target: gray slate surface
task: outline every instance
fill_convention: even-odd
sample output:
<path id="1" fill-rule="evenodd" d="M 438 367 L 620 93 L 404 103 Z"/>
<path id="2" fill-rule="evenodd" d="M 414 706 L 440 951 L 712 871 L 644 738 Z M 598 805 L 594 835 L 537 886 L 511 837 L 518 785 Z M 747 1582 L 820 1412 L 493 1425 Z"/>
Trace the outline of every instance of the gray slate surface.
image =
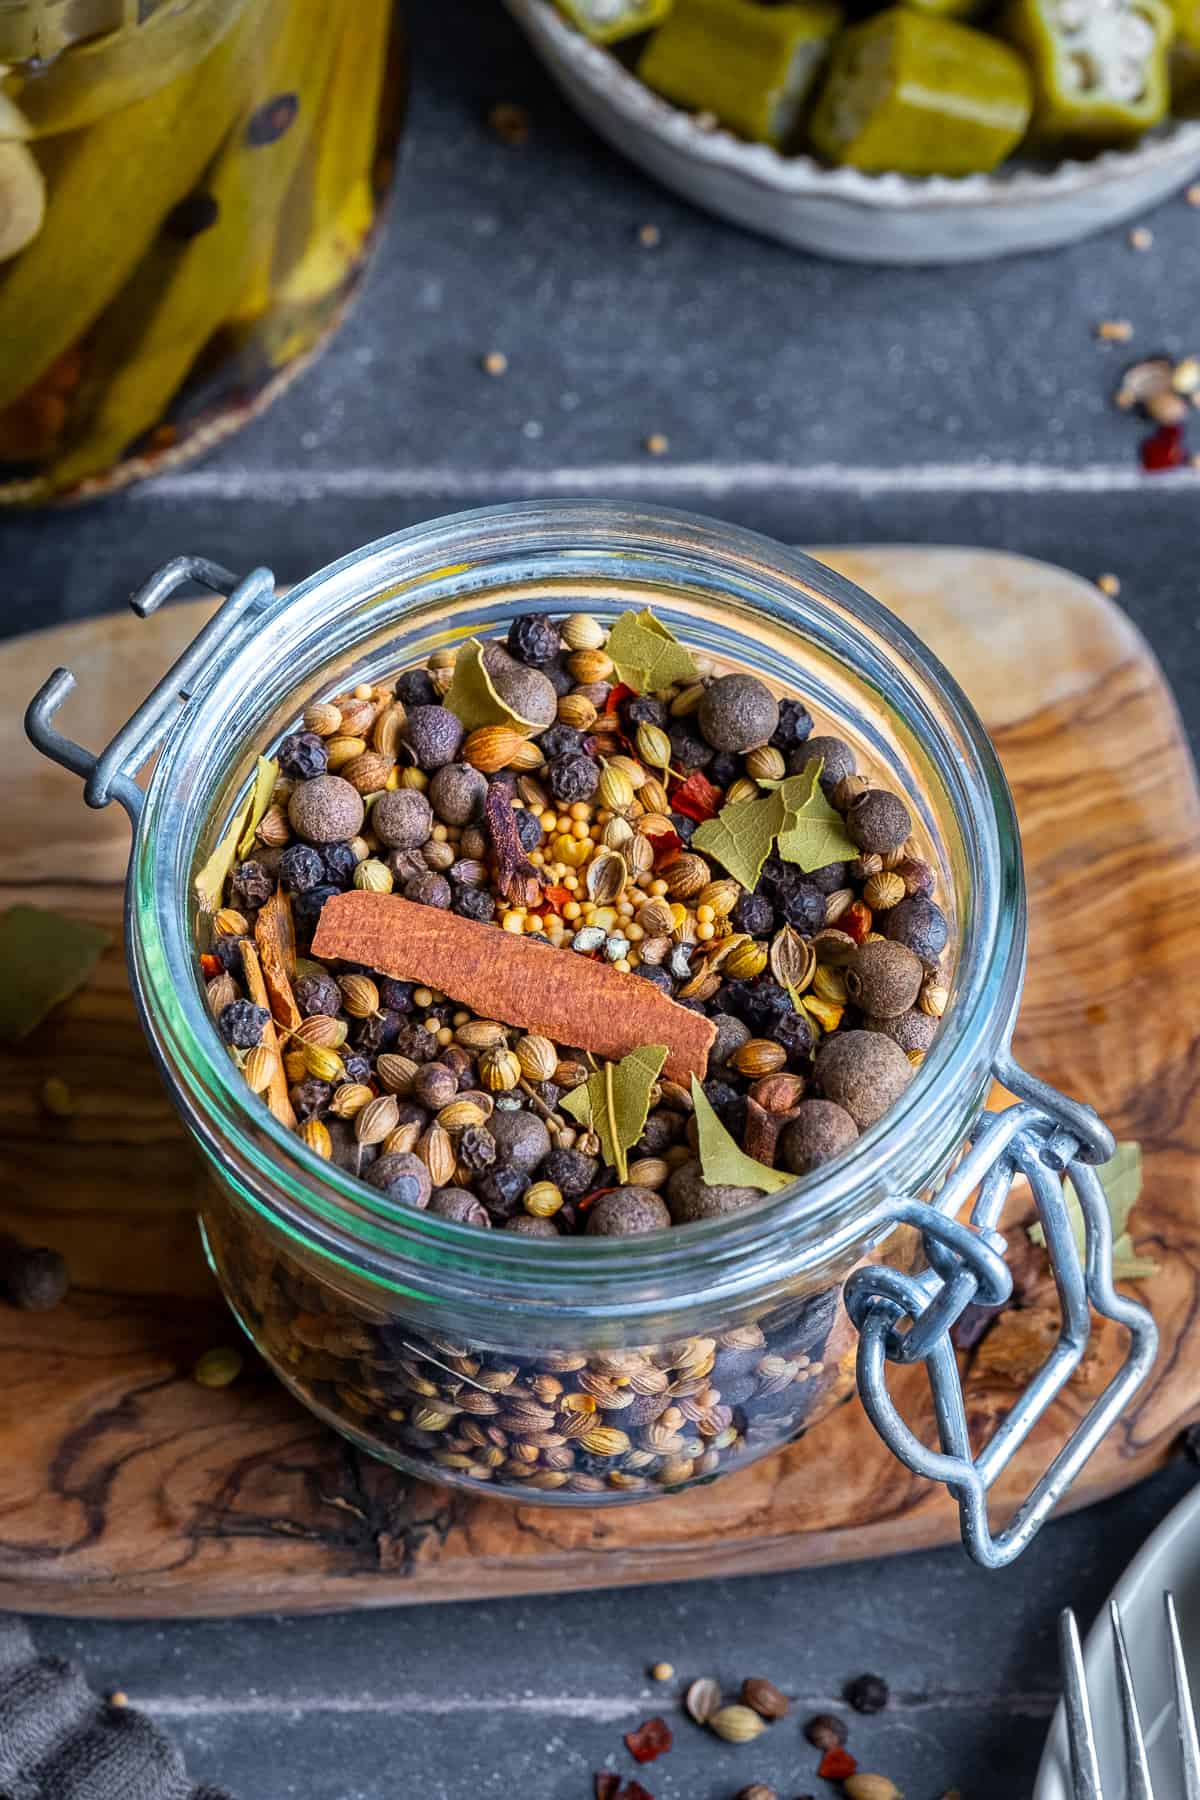
<path id="1" fill-rule="evenodd" d="M 182 550 L 199 550 L 239 568 L 267 560 L 288 580 L 388 529 L 467 505 L 545 494 L 609 494 L 705 510 L 798 542 L 959 542 L 1005 547 L 1123 580 L 1122 603 L 1150 638 L 1172 679 L 1194 742 L 1200 733 L 1196 589 L 1197 476 L 1139 478 L 1136 424 L 1109 405 L 1128 351 L 1096 343 L 1092 327 L 1103 316 L 1134 320 L 1136 353 L 1196 348 L 1200 213 L 1176 199 L 1153 216 L 1154 250 L 1135 254 L 1123 230 L 1055 255 L 955 270 L 882 271 L 821 263 L 738 233 L 676 204 L 596 142 L 563 108 L 492 0 L 417 0 L 412 9 L 418 66 L 411 132 L 392 229 L 355 317 L 315 371 L 264 418 L 201 465 L 116 501 L 66 516 L 0 522 L 6 574 L 0 629 L 8 633 L 116 607 L 151 566 Z M 984 1577 L 954 1551 L 771 1578 L 321 1619 L 149 1625 L 37 1621 L 39 1647 L 81 1658 L 98 1688 L 122 1687 L 178 1738 L 192 1771 L 251 1800 L 474 1800 L 475 1795 L 586 1800 L 594 1768 L 632 1768 L 620 1735 L 676 1696 L 645 1682 L 645 1665 L 664 1656 L 685 1676 L 768 1674 L 812 1707 L 832 1701 L 843 1678 L 874 1667 L 898 1690 L 892 1709 L 855 1727 L 855 1748 L 920 1800 L 958 1785 L 968 1800 L 1018 1800 L 1029 1793 L 1057 1683 L 1052 1622 L 1067 1598 L 1089 1619 L 1129 1557 L 1194 1477 L 1180 1464 L 1122 1498 L 1050 1527 L 1014 1570 Z M 658 1800 L 724 1800 L 754 1778 L 774 1782 L 783 1798 L 822 1791 L 797 1723 L 789 1721 L 747 1750 L 733 1751 L 681 1723 L 675 1750 L 641 1775 Z M 523 151 L 499 148 L 480 121 L 498 98 L 529 105 L 536 139 Z M 484 378 L 477 359 L 494 346 L 511 357 L 506 380 Z M 642 438 L 661 429 L 672 441 L 667 459 L 646 458 Z M 647 220 L 661 227 L 661 248 L 641 250 L 635 232 Z"/>

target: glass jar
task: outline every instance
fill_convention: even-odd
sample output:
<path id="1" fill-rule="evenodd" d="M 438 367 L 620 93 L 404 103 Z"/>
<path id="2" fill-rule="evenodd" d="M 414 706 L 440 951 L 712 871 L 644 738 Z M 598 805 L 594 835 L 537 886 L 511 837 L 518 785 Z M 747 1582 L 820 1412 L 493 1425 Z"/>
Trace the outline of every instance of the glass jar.
<path id="1" fill-rule="evenodd" d="M 873 1420 L 909 1467 L 949 1482 L 961 1501 L 967 1547 L 993 1565 L 1017 1554 L 1148 1369 L 1156 1343 L 1149 1315 L 1112 1289 L 1108 1215 L 1093 1166 L 1112 1154 L 1112 1138 L 1091 1112 L 1016 1070 L 1007 1054 L 1024 976 L 1025 899 L 1012 799 L 983 727 L 951 677 L 902 625 L 850 583 L 809 558 L 723 524 L 597 503 L 503 507 L 434 522 L 372 544 L 279 596 L 266 569 L 241 580 L 199 559 L 178 558 L 134 598 L 143 615 L 190 580 L 231 597 L 99 758 L 60 736 L 52 720 L 73 679 L 59 670 L 31 706 L 27 725 L 37 746 L 85 777 L 88 803 L 123 802 L 135 824 L 128 888 L 128 961 L 138 1007 L 170 1092 L 209 1164 L 213 1193 L 203 1221 L 212 1266 L 242 1324 L 283 1381 L 313 1410 L 360 1446 L 417 1475 L 531 1503 L 617 1505 L 708 1481 L 808 1431 L 857 1383 Z M 646 604 L 693 649 L 800 694 L 908 804 L 957 924 L 958 957 L 943 1025 L 921 1069 L 893 1110 L 832 1165 L 739 1213 L 635 1239 L 530 1239 L 408 1211 L 312 1152 L 249 1094 L 209 1018 L 196 970 L 201 945 L 191 883 L 248 786 L 257 753 L 292 727 L 310 700 L 397 672 L 473 635 L 496 635 L 516 612 L 585 610 L 604 618 Z M 1044 1370 L 977 1459 L 972 1456 L 948 1329 L 968 1303 L 1000 1304 L 1012 1289 L 995 1223 L 1016 1175 L 1031 1181 L 1056 1263 L 1064 1331 Z M 986 1490 L 1078 1362 L 1088 1335 L 1088 1302 L 1131 1332 L 1128 1361 L 1006 1532 L 990 1533 Z M 910 1435 L 887 1396 L 886 1362 L 923 1360 L 929 1369 L 943 1443 L 932 1452 Z M 1089 1243 L 1086 1276 L 1073 1246 L 1060 1177 L 1068 1169 L 1085 1212 Z M 996 1073 L 1019 1101 L 997 1116 L 982 1111 Z M 132 777 L 159 750 L 145 797 Z"/>
<path id="2" fill-rule="evenodd" d="M 361 274 L 390 174 L 401 121 L 400 37 L 392 0 L 51 0 L 11 0 L 0 8 L 0 504 L 32 504 L 105 492 L 206 449 L 259 411 L 302 367 L 337 321 Z"/>

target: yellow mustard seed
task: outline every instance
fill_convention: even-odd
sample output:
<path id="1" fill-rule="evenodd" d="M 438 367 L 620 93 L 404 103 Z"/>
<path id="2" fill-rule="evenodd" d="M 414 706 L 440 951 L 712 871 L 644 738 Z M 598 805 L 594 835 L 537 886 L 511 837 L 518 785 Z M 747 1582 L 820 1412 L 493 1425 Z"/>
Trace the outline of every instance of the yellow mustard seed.
<path id="1" fill-rule="evenodd" d="M 419 987 L 414 990 L 412 997 L 415 1005 L 419 1007 L 429 1007 L 433 1002 L 433 994 L 431 990 L 425 987 Z"/>

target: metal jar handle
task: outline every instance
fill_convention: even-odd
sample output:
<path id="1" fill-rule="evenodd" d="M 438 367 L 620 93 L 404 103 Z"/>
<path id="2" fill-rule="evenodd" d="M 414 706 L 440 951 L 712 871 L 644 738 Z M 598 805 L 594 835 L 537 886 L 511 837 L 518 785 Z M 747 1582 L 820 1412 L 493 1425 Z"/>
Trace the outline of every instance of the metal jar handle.
<path id="1" fill-rule="evenodd" d="M 1092 1110 L 1026 1074 L 1006 1054 L 995 1063 L 994 1074 L 1019 1102 L 1000 1114 L 982 1113 L 965 1153 L 932 1201 L 914 1199 L 882 1205 L 874 1222 L 882 1229 L 905 1223 L 921 1233 L 928 1267 L 916 1276 L 872 1263 L 857 1270 L 846 1283 L 845 1302 L 859 1333 L 858 1386 L 868 1414 L 889 1449 L 915 1474 L 945 1482 L 959 1502 L 964 1544 L 983 1567 L 1004 1567 L 1025 1548 L 1149 1371 L 1157 1350 L 1157 1329 L 1145 1308 L 1118 1293 L 1113 1286 L 1111 1221 L 1095 1169 L 1116 1149 L 1112 1135 Z M 84 779 L 86 803 L 98 808 L 118 799 L 136 827 L 143 798 L 135 779 L 198 684 L 211 654 L 231 632 L 243 630 L 274 598 L 274 576 L 262 567 L 241 579 L 205 558 L 181 557 L 164 566 L 130 600 L 134 611 L 145 618 L 182 587 L 197 585 L 229 596 L 129 720 L 97 755 L 59 733 L 53 718 L 75 684 L 70 671 L 57 669 L 28 706 L 25 729 L 38 750 Z M 1028 1178 L 1043 1223 L 1064 1319 L 1058 1342 L 1035 1378 L 977 1457 L 971 1454 L 964 1399 L 949 1331 L 970 1303 L 1000 1306 L 1013 1291 L 997 1222 L 1015 1176 Z M 1079 1364 L 1090 1336 L 1089 1308 L 1127 1328 L 1131 1342 L 1121 1368 L 1003 1531 L 993 1535 L 987 1518 L 987 1492 Z M 927 1365 L 942 1449 L 926 1447 L 907 1427 L 888 1394 L 887 1362 Z M 1071 1230 L 1062 1179 L 1069 1176 L 1083 1209 L 1087 1252 L 1082 1265 Z M 970 1225 L 956 1218 L 974 1193 Z"/>
<path id="2" fill-rule="evenodd" d="M 1146 1376 L 1157 1353 L 1158 1333 L 1148 1310 L 1116 1291 L 1112 1276 L 1112 1230 L 1105 1195 L 1094 1169 L 1116 1150 L 1112 1135 L 1091 1109 L 1022 1071 L 1006 1053 L 994 1065 L 995 1077 L 1019 1102 L 1001 1113 L 982 1113 L 968 1149 L 932 1201 L 908 1200 L 889 1210 L 890 1218 L 920 1231 L 929 1267 L 915 1276 L 874 1264 L 857 1269 L 846 1284 L 845 1304 L 860 1334 L 857 1364 L 858 1386 L 867 1413 L 889 1449 L 911 1472 L 946 1484 L 959 1503 L 963 1542 L 974 1561 L 987 1568 L 1007 1566 L 1027 1546 Z M 970 1303 L 998 1307 L 1012 1294 L 1012 1277 L 1001 1257 L 1007 1244 L 996 1228 L 1009 1188 L 1019 1174 L 1030 1184 L 1045 1234 L 1062 1313 L 1061 1334 L 1043 1365 L 981 1451 L 973 1456 L 951 1329 Z M 993 1534 L 988 1521 L 987 1493 L 1080 1363 L 1090 1334 L 1089 1308 L 1125 1327 L 1131 1340 L 1121 1367 L 1003 1530 Z M 887 1390 L 887 1362 L 927 1364 L 941 1446 L 937 1452 L 920 1441 L 902 1419 Z M 1082 1209 L 1086 1235 L 1083 1263 L 1075 1245 L 1062 1177 L 1069 1177 Z M 955 1217 L 974 1192 L 969 1226 Z"/>

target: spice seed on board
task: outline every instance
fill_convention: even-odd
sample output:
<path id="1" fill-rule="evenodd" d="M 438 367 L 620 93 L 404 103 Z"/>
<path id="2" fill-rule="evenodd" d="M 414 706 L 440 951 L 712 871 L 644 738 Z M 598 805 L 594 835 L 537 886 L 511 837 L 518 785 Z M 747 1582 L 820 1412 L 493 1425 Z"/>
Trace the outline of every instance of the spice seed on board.
<path id="1" fill-rule="evenodd" d="M 719 1684 L 713 1678 L 698 1678 L 689 1685 L 685 1697 L 685 1707 L 691 1718 L 698 1724 L 706 1725 L 719 1708 L 721 1701 L 721 1692 Z"/>

